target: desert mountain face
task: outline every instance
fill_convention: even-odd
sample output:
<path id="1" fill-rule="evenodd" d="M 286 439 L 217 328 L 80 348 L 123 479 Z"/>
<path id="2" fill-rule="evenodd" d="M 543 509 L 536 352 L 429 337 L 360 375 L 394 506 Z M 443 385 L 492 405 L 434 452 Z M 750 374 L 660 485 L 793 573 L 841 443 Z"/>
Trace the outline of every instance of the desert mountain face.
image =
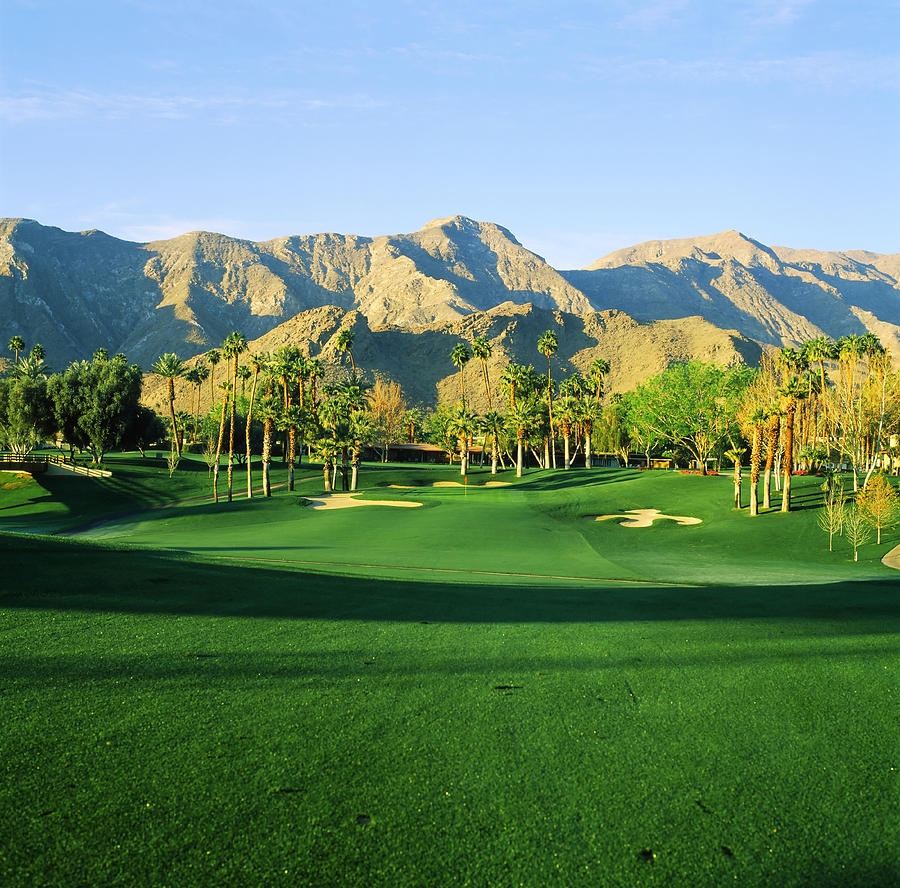
<path id="1" fill-rule="evenodd" d="M 42 342 L 53 367 L 90 355 L 98 347 L 123 352 L 146 368 L 164 351 L 188 358 L 219 345 L 232 329 L 265 344 L 269 335 L 303 337 L 349 312 L 342 324 L 362 325 L 354 353 L 371 334 L 373 352 L 368 367 L 388 372 L 397 354 L 373 345 L 393 340 L 410 361 L 445 359 L 424 346 L 454 336 L 472 337 L 477 326 L 487 324 L 502 362 L 509 358 L 540 367 L 540 357 L 524 331 L 535 317 L 547 325 L 527 334 L 533 340 L 549 326 L 580 331 L 593 358 L 615 343 L 593 337 L 591 323 L 622 331 L 621 355 L 601 354 L 615 364 L 611 381 L 618 389 L 634 376 L 629 368 L 635 361 L 649 370 L 665 357 L 663 329 L 673 357 L 710 356 L 713 339 L 719 352 L 751 358 L 754 346 L 793 344 L 823 333 L 833 337 L 871 330 L 900 358 L 900 256 L 857 251 L 843 253 L 768 247 L 734 230 L 699 238 L 649 242 L 615 252 L 580 270 L 558 272 L 499 225 L 455 216 L 430 222 L 417 232 L 372 238 L 332 233 L 281 238 L 257 243 L 202 231 L 145 244 L 122 241 L 98 231 L 71 233 L 23 219 L 0 219 L 0 338 L 19 334 L 29 343 Z M 429 381 L 430 393 L 414 400 L 433 401 L 449 371 Z M 564 358 L 577 368 L 578 348 Z"/>
<path id="2" fill-rule="evenodd" d="M 896 356 L 900 354 L 900 255 L 887 256 L 862 252 L 847 253 L 768 247 L 736 231 L 727 231 L 713 236 L 682 240 L 652 241 L 609 254 L 582 271 L 562 272 L 566 278 L 588 296 L 595 310 L 618 308 L 638 319 L 680 318 L 694 313 L 723 328 L 739 330 L 743 335 L 769 345 L 791 345 L 819 335 L 840 336 L 873 331 Z"/>
<path id="3" fill-rule="evenodd" d="M 460 396 L 460 377 L 449 356 L 454 345 L 483 335 L 493 346 L 487 368 L 494 410 L 507 407 L 498 380 L 509 361 L 534 365 L 539 372 L 547 373 L 547 360 L 536 348 L 537 340 L 546 329 L 556 329 L 560 346 L 550 365 L 556 382 L 575 371 L 586 374 L 594 357 L 604 356 L 611 364 L 606 391 L 627 391 L 646 377 L 676 362 L 696 358 L 709 361 L 755 364 L 760 358 L 760 346 L 732 331 L 722 331 L 701 318 L 639 322 L 619 311 L 591 312 L 581 315 L 507 302 L 499 306 L 450 321 L 417 326 L 371 326 L 362 312 L 328 306 L 302 312 L 249 344 L 250 353 L 271 352 L 283 345 L 299 345 L 307 356 L 320 358 L 326 370 L 325 384 L 349 379 L 350 361 L 337 347 L 338 334 L 346 327 L 354 331 L 353 357 L 360 373 L 370 383 L 377 374 L 400 383 L 409 403 L 425 406 L 456 401 Z M 464 369 L 465 396 L 474 409 L 483 412 L 489 408 L 479 360 L 473 358 Z M 166 381 L 149 375 L 145 379 L 144 401 L 165 408 Z M 180 380 L 176 385 L 179 409 L 187 409 L 191 401 L 190 385 Z M 208 380 L 201 388 L 201 411 L 210 407 L 211 387 Z M 224 379 L 224 365 L 218 365 L 216 380 Z M 205 360 L 202 355 L 187 362 L 190 367 Z"/>

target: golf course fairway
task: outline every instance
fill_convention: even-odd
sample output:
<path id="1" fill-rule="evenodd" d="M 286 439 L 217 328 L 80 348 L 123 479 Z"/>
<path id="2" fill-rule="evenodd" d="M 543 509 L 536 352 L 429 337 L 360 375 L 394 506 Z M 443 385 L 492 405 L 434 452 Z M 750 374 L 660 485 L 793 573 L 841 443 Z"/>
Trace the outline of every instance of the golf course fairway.
<path id="1" fill-rule="evenodd" d="M 835 537 L 833 553 L 817 523 L 821 478 L 794 477 L 794 511 L 747 515 L 733 509 L 731 478 L 608 469 L 499 474 L 473 468 L 464 486 L 434 486 L 461 478 L 452 468 L 364 465 L 358 499 L 421 504 L 316 510 L 323 493 L 321 466 L 301 465 L 295 490 L 247 500 L 240 469 L 234 502 L 211 503 L 206 464 L 186 459 L 170 480 L 163 460 L 112 455 L 110 478 L 5 475 L 0 487 L 0 713 L 3 723 L 0 793 L 0 884 L 7 886 L 537 886 L 895 886 L 900 884 L 900 575 L 880 561 L 900 540 L 896 527 L 861 548 L 856 564 L 844 538 Z M 689 526 L 662 517 L 642 528 L 594 518 L 633 510 L 700 519 Z"/>

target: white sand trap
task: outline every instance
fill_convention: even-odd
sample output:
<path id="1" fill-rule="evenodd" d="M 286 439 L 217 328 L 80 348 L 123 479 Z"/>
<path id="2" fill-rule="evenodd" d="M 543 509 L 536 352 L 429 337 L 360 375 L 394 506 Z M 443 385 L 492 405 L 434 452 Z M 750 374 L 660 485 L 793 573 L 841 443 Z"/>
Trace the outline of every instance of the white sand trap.
<path id="1" fill-rule="evenodd" d="M 415 486 L 411 485 L 390 484 L 386 486 L 390 489 L 415 489 Z"/>
<path id="2" fill-rule="evenodd" d="M 680 525 L 696 525 L 702 523 L 701 519 L 695 517 L 666 515 L 655 509 L 631 509 L 622 514 L 618 514 L 598 516 L 587 516 L 588 520 L 600 521 L 617 518 L 626 519 L 618 522 L 622 527 L 642 528 L 652 526 L 654 520 L 660 519 L 671 520 Z"/>
<path id="3" fill-rule="evenodd" d="M 309 503 L 307 507 L 318 510 L 329 510 L 349 508 L 359 506 L 381 506 L 410 508 L 423 506 L 419 502 L 375 500 L 361 500 L 355 499 L 360 493 L 339 493 L 335 494 L 327 494 L 320 497 L 309 497 Z"/>
<path id="4" fill-rule="evenodd" d="M 882 563 L 889 568 L 900 570 L 900 544 L 888 552 L 882 559 Z"/>
<path id="5" fill-rule="evenodd" d="M 490 487 L 509 486 L 512 482 L 500 481 L 489 481 L 484 484 L 485 487 Z"/>

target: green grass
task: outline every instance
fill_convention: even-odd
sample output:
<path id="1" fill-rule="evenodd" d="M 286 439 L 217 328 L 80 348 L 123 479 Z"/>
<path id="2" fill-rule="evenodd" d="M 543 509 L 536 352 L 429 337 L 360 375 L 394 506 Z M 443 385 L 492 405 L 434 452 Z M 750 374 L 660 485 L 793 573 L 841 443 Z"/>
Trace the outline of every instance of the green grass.
<path id="1" fill-rule="evenodd" d="M 900 811 L 897 679 L 900 624 L 897 575 L 878 561 L 898 537 L 865 547 L 855 565 L 843 540 L 831 555 L 812 508 L 751 519 L 730 509 L 729 479 L 635 472 L 537 473 L 508 488 L 387 488 L 387 484 L 457 479 L 452 470 L 366 466 L 367 497 L 419 501 L 422 509 L 361 508 L 315 513 L 300 501 L 322 490 L 319 476 L 267 501 L 188 504 L 120 518 L 75 538 L 0 535 L 0 713 L 3 723 L 0 795 L 0 883 L 7 885 L 244 885 L 889 886 L 899 884 Z M 108 482 L 51 477 L 0 492 L 0 527 L 70 528 L 207 493 L 205 465 L 170 482 L 164 468 L 122 458 Z M 658 524 L 643 530 L 583 520 L 585 515 L 644 507 L 703 518 L 697 528 Z M 815 505 L 816 480 L 798 478 L 798 506 Z"/>

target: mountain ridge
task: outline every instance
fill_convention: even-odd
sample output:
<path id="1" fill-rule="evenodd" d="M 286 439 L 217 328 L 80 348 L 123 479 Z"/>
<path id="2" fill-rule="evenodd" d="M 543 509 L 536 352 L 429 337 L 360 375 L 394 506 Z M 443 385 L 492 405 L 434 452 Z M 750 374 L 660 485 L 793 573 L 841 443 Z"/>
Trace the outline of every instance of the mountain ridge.
<path id="1" fill-rule="evenodd" d="M 619 310 L 639 322 L 683 320 L 697 315 L 723 331 L 733 330 L 763 345 L 781 346 L 824 334 L 834 337 L 871 330 L 900 358 L 900 255 L 860 251 L 832 252 L 768 246 L 735 229 L 699 237 L 649 241 L 609 253 L 582 269 L 556 270 L 502 226 L 457 215 L 433 219 L 413 233 L 370 236 L 329 233 L 280 237 L 258 242 L 202 230 L 144 243 L 121 240 L 96 229 L 74 233 L 26 219 L 0 219 L 0 337 L 19 334 L 29 342 L 41 341 L 56 362 L 85 357 L 99 347 L 122 352 L 145 366 L 166 350 L 187 358 L 218 345 L 233 328 L 256 340 L 301 312 L 330 305 L 364 315 L 370 327 L 397 326 L 411 329 L 434 323 L 451 323 L 509 302 L 578 316 Z"/>

